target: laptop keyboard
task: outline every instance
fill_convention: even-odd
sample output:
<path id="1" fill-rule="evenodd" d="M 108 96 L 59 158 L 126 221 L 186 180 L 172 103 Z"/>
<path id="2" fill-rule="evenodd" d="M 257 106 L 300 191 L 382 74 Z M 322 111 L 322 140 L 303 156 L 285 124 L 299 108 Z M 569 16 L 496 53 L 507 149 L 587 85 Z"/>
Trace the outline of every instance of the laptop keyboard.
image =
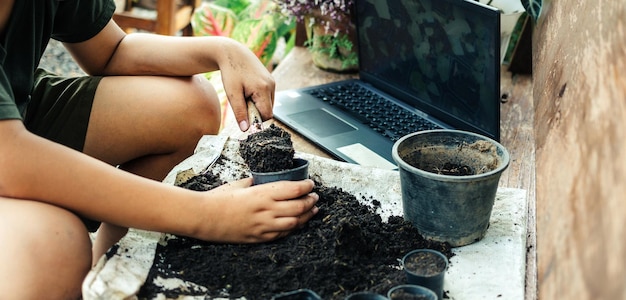
<path id="1" fill-rule="evenodd" d="M 352 116 L 394 142 L 405 135 L 418 131 L 434 129 L 440 129 L 441 127 L 393 103 L 355 83 L 348 83 L 308 91 L 308 93 L 334 106 L 341 108 L 341 110 Z"/>

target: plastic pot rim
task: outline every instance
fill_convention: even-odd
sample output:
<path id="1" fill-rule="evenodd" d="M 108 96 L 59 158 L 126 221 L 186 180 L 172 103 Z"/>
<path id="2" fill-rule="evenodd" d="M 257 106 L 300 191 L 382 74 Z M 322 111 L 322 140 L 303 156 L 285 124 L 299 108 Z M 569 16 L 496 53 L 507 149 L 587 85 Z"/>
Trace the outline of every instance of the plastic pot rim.
<path id="1" fill-rule="evenodd" d="M 402 259 L 401 260 L 403 270 L 413 275 L 425 278 L 433 278 L 440 275 L 441 273 L 445 273 L 447 270 L 449 266 L 449 261 L 447 257 L 441 252 L 433 249 L 428 249 L 424 248 L 426 249 L 417 249 L 410 251 L 404 255 Z M 408 270 L 405 266 L 405 260 L 414 254 L 421 252 L 427 252 L 432 253 L 439 257 L 443 259 L 445 263 L 445 266 L 442 271 L 436 274 L 430 275 L 426 275 L 418 274 L 410 270 Z"/>
<path id="2" fill-rule="evenodd" d="M 424 291 L 436 299 L 438 299 L 438 295 L 435 292 L 428 288 L 423 286 L 412 284 L 402 284 L 393 287 L 388 291 L 387 296 L 388 299 L 392 299 L 391 297 L 394 291 L 402 289 L 419 289 Z"/>
<path id="3" fill-rule="evenodd" d="M 392 158 L 400 168 L 427 178 L 443 181 L 462 182 L 469 181 L 486 180 L 492 176 L 502 173 L 508 166 L 510 161 L 510 156 L 508 150 L 500 143 L 488 137 L 471 132 L 451 129 L 436 129 L 434 130 L 429 130 L 414 132 L 404 136 L 395 142 L 392 148 Z M 481 174 L 460 176 L 439 174 L 434 173 L 417 168 L 407 163 L 399 156 L 398 151 L 399 146 L 405 141 L 415 136 L 422 135 L 442 134 L 443 133 L 451 133 L 455 135 L 466 135 L 473 136 L 480 140 L 485 140 L 497 146 L 501 151 L 502 149 L 501 163 L 497 168 Z"/>
<path id="4" fill-rule="evenodd" d="M 307 160 L 300 158 L 294 158 L 294 163 L 295 167 L 293 168 L 279 171 L 269 172 L 258 172 L 250 171 L 252 175 L 269 176 L 283 174 L 285 173 L 292 172 L 306 168 L 309 164 L 308 160 Z"/>

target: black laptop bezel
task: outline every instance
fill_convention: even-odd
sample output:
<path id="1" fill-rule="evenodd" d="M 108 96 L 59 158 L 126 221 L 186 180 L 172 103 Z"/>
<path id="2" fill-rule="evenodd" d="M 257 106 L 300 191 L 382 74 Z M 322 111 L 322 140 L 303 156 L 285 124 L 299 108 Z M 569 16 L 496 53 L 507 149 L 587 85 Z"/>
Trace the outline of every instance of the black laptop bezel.
<path id="1" fill-rule="evenodd" d="M 387 83 L 382 79 L 373 74 L 368 73 L 363 67 L 359 67 L 359 75 L 360 79 L 370 84 L 377 89 L 386 93 L 410 106 L 415 108 L 457 129 L 470 131 L 484 135 L 498 141 L 500 140 L 500 61 L 500 52 L 499 48 L 500 42 L 500 12 L 494 8 L 481 4 L 476 1 L 458 0 L 431 0 L 433 1 L 448 2 L 458 7 L 471 13 L 479 14 L 493 22 L 492 35 L 493 44 L 495 52 L 487 70 L 489 78 L 493 78 L 493 85 L 491 88 L 492 99 L 491 100 L 492 104 L 495 108 L 489 118 L 494 122 L 488 126 L 494 131 L 489 131 L 485 128 L 472 124 L 448 111 L 433 105 L 430 105 L 415 95 L 404 91 Z M 355 22 L 357 32 L 360 36 L 361 24 L 358 11 L 359 7 L 365 0 L 357 0 L 355 3 Z M 364 64 L 363 50 L 359 48 L 359 60 L 360 64 Z M 424 0 L 414 0 L 419 2 Z M 363 45 L 358 45 L 358 47 L 363 47 Z"/>

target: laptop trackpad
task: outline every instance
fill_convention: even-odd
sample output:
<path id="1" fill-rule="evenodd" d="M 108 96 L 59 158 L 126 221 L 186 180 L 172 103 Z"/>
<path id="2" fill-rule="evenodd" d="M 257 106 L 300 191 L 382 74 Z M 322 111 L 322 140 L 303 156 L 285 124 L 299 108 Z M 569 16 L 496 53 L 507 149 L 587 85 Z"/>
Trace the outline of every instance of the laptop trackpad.
<path id="1" fill-rule="evenodd" d="M 320 137 L 325 137 L 356 130 L 358 129 L 354 127 L 323 109 L 315 109 L 288 115 L 289 118 L 296 120 L 298 124 Z"/>

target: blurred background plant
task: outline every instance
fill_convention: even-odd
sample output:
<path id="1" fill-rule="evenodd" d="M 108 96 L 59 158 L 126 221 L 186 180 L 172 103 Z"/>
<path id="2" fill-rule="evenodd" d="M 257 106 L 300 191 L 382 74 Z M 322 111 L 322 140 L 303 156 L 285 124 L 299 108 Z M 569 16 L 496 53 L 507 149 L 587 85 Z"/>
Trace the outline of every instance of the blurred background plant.
<path id="1" fill-rule="evenodd" d="M 205 2 L 195 11 L 191 22 L 195 36 L 224 36 L 232 38 L 242 43 L 252 50 L 265 66 L 271 70 L 277 62 L 275 56 L 280 47 L 281 52 L 287 52 L 293 45 L 295 38 L 295 22 L 288 17 L 279 13 L 275 2 L 271 0 L 217 0 L 210 2 Z"/>
<path id="2" fill-rule="evenodd" d="M 288 16 L 304 27 L 306 34 L 306 41 L 304 45 L 311 51 L 314 64 L 325 70 L 337 72 L 349 72 L 356 71 L 358 66 L 358 54 L 356 50 L 356 30 L 353 20 L 354 0 L 274 0 L 283 15 Z"/>
<path id="3" fill-rule="evenodd" d="M 324 27 L 327 33 L 338 34 L 346 30 L 342 24 L 351 23 L 354 7 L 354 0 L 274 0 L 284 14 L 296 18 L 296 21 L 303 22 L 308 18 L 312 18 Z"/>

